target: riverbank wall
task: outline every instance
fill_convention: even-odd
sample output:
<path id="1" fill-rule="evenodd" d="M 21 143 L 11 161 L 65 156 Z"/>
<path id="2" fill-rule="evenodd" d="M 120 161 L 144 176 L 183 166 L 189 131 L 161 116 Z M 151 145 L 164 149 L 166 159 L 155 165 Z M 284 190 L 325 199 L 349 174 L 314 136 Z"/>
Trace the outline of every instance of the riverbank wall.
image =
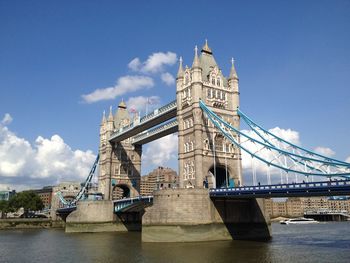
<path id="1" fill-rule="evenodd" d="M 0 219 L 0 230 L 17 229 L 37 229 L 58 228 L 62 228 L 62 230 L 65 226 L 65 222 L 61 221 L 52 221 L 51 219 L 43 218 L 18 218 L 14 219 Z"/>

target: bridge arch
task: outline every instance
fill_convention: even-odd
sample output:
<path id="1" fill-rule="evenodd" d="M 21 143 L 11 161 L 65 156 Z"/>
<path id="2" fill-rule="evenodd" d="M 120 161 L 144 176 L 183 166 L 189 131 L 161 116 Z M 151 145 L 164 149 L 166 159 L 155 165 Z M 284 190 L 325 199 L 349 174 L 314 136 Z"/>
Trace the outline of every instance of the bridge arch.
<path id="1" fill-rule="evenodd" d="M 230 181 L 230 168 L 227 166 L 220 164 L 216 164 L 215 167 L 215 172 L 214 169 L 214 165 L 212 165 L 208 171 L 208 177 L 210 177 L 212 178 L 208 179 L 210 184 L 210 180 L 215 188 L 223 188 L 229 186 L 229 187 L 233 187 L 234 185 L 234 181 L 232 178 Z M 226 172 L 227 169 L 227 174 Z"/>
<path id="2" fill-rule="evenodd" d="M 126 184 L 118 184 L 113 187 L 112 196 L 112 200 L 116 200 L 125 198 L 129 198 L 131 193 L 130 186 Z"/>

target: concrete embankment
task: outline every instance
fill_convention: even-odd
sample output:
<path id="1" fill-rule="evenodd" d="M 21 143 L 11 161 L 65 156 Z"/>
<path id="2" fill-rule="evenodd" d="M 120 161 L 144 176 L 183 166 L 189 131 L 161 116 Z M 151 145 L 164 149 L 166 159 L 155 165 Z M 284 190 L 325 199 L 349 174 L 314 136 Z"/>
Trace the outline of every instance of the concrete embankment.
<path id="1" fill-rule="evenodd" d="M 116 232 L 137 231 L 141 231 L 141 217 L 137 214 L 126 214 L 125 217 L 118 217 L 113 211 L 113 201 L 102 200 L 104 201 L 89 201 L 79 202 L 76 210 L 69 214 L 66 219 L 66 223 L 65 230 L 67 233 L 76 232 Z"/>
<path id="2" fill-rule="evenodd" d="M 22 218 L 18 219 L 0 219 L 0 230 L 17 229 L 32 229 L 51 228 L 64 228 L 65 223 L 62 221 L 52 221 L 51 219 L 33 218 Z"/>

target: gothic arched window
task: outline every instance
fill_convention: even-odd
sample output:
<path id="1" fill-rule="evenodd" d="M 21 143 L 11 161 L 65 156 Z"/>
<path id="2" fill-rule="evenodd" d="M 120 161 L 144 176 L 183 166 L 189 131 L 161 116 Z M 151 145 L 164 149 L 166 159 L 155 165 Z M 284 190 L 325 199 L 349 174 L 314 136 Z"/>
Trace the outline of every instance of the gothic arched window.
<path id="1" fill-rule="evenodd" d="M 221 84 L 220 78 L 218 78 L 217 81 L 217 86 L 220 86 Z"/>
<path id="2" fill-rule="evenodd" d="M 212 84 L 215 85 L 215 78 L 213 76 L 212 80 Z"/>

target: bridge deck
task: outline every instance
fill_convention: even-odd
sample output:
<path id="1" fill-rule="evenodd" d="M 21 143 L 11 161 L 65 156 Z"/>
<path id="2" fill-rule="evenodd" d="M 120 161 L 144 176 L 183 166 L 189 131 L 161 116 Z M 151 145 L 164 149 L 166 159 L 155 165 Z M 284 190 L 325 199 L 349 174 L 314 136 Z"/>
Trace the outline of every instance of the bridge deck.
<path id="1" fill-rule="evenodd" d="M 270 185 L 251 186 L 247 186 L 232 188 L 228 188 L 210 189 L 210 196 L 216 198 L 214 197 L 233 198 L 262 198 L 285 197 L 298 197 L 321 196 L 329 196 L 346 195 L 350 195 L 350 180 L 341 180 L 343 181 L 338 181 L 303 183 L 288 184 Z"/>

